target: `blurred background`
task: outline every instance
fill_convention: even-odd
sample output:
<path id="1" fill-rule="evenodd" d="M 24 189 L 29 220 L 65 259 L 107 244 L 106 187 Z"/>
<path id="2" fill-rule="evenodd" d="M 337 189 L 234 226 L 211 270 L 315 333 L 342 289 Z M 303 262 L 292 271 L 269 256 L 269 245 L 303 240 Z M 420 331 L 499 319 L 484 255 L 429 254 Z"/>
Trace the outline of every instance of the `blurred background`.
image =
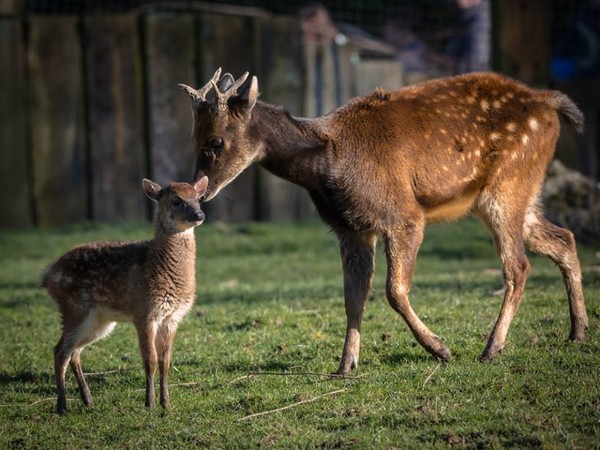
<path id="1" fill-rule="evenodd" d="M 191 137 L 192 121 L 189 98 L 176 84 L 204 85 L 219 66 L 236 77 L 247 71 L 258 77 L 262 100 L 286 107 L 293 115 L 318 116 L 379 86 L 391 90 L 435 77 L 482 70 L 496 70 L 534 86 L 561 89 L 574 99 L 586 115 L 587 128 L 582 136 L 563 126 L 557 156 L 567 166 L 584 174 L 594 187 L 600 177 L 599 121 L 600 95 L 600 0 L 413 0 L 323 1 L 317 4 L 303 1 L 172 1 L 0 0 L 0 228 L 54 227 L 80 221 L 150 220 L 151 212 L 141 190 L 141 177 L 148 177 L 160 183 L 191 180 L 194 161 Z M 276 178 L 258 167 L 251 167 L 206 208 L 211 221 L 289 221 L 312 218 L 315 214 L 307 195 L 301 189 Z"/>

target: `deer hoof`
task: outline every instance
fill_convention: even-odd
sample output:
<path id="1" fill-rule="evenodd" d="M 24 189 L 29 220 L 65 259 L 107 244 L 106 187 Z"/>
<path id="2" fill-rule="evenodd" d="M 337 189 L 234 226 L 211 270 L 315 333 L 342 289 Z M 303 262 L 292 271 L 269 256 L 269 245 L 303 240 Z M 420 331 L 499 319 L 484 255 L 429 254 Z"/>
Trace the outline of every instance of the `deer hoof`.
<path id="1" fill-rule="evenodd" d="M 572 327 L 569 335 L 569 339 L 573 341 L 578 341 L 580 342 L 585 340 L 585 332 L 587 328 L 588 327 L 584 325 L 582 326 L 576 326 Z"/>
<path id="2" fill-rule="evenodd" d="M 452 358 L 452 353 L 450 349 L 446 347 L 436 354 L 436 357 L 440 360 L 444 362 L 449 362 Z"/>
<path id="3" fill-rule="evenodd" d="M 491 362 L 496 356 L 502 352 L 503 347 L 496 347 L 490 346 L 492 347 L 487 347 L 482 354 L 478 357 L 479 362 Z"/>

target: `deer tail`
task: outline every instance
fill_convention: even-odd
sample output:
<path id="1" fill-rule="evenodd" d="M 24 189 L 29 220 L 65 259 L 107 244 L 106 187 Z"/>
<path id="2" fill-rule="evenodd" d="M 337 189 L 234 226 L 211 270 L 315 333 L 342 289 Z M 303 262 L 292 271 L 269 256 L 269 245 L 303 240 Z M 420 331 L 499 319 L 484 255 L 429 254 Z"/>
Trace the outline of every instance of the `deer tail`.
<path id="1" fill-rule="evenodd" d="M 42 288 L 48 288 L 49 275 L 50 269 L 51 266 L 47 266 L 49 267 L 44 268 L 41 274 L 39 287 Z"/>
<path id="2" fill-rule="evenodd" d="M 558 112 L 559 115 L 566 120 L 569 124 L 573 126 L 576 131 L 580 133 L 583 132 L 585 120 L 584 115 L 574 102 L 565 94 L 559 91 L 546 91 L 546 103 Z"/>

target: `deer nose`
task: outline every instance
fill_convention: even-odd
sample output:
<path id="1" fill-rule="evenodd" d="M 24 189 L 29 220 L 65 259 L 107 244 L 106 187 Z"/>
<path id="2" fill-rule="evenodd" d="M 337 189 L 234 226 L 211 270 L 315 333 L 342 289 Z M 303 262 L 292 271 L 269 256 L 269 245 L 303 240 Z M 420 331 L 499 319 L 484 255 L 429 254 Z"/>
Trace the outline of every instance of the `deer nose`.
<path id="1" fill-rule="evenodd" d="M 195 211 L 194 217 L 196 221 L 204 221 L 205 217 L 204 213 L 201 211 L 197 211 L 196 213 Z"/>

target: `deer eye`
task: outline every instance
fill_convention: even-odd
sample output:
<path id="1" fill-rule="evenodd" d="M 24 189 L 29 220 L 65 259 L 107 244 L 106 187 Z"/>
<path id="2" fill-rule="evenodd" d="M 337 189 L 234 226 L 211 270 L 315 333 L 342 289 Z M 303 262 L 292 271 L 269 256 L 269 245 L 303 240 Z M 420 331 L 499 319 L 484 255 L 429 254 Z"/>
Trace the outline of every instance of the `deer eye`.
<path id="1" fill-rule="evenodd" d="M 175 197 L 171 199 L 171 203 L 174 207 L 178 207 L 182 204 L 182 200 L 179 197 Z"/>
<path id="2" fill-rule="evenodd" d="M 223 138 L 219 137 L 214 137 L 209 140 L 209 145 L 213 153 L 217 156 L 219 155 L 222 150 L 224 146 L 224 142 Z"/>

